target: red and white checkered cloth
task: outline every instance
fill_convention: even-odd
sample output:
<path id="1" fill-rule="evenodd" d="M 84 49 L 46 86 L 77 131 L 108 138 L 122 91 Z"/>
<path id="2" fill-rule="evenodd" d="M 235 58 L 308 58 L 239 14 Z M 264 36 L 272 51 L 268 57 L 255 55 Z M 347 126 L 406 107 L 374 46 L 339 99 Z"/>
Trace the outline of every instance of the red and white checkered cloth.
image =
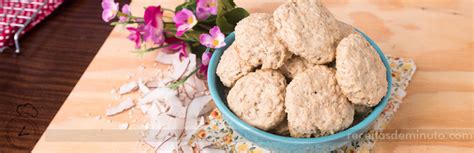
<path id="1" fill-rule="evenodd" d="M 24 31 L 19 35 L 22 35 L 36 25 L 42 20 L 54 11 L 64 0 L 0 0 L 0 49 L 8 46 L 13 45 L 13 37 L 16 32 L 22 27 L 18 26 L 25 24 L 29 18 L 32 17 L 36 10 L 40 9 L 38 14 L 26 27 Z M 45 2 L 47 3 L 42 7 L 40 5 Z"/>

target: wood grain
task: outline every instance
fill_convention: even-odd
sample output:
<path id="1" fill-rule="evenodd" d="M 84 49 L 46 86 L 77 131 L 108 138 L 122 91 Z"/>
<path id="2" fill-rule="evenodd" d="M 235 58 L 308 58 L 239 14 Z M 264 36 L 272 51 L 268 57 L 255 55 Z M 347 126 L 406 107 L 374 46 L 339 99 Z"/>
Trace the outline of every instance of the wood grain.
<path id="1" fill-rule="evenodd" d="M 470 0 L 427 0 L 417 1 L 395 0 L 386 1 L 372 0 L 326 0 L 325 3 L 338 19 L 351 24 L 365 32 L 376 41 L 384 52 L 389 55 L 410 58 L 414 59 L 418 67 L 417 71 L 407 91 L 407 96 L 396 115 L 387 128 L 391 130 L 403 129 L 438 130 L 464 129 L 471 133 L 474 129 L 473 117 L 474 113 L 473 102 L 474 98 L 473 35 L 472 7 L 474 3 Z M 145 65 L 150 72 L 139 73 L 137 77 L 151 73 L 153 53 L 139 59 L 128 52 L 132 50 L 133 44 L 125 39 L 127 32 L 120 27 L 116 27 L 112 32 L 62 107 L 53 120 L 45 133 L 35 147 L 34 152 L 88 152 L 92 151 L 101 152 L 134 152 L 143 150 L 147 147 L 139 145 L 133 136 L 129 137 L 130 131 L 144 130 L 141 126 L 142 121 L 132 123 L 126 114 L 96 120 L 90 116 L 103 115 L 105 110 L 110 103 L 115 104 L 120 101 L 109 94 L 110 90 L 128 81 L 127 74 L 136 72 L 139 65 Z M 473 139 L 461 141 L 450 140 L 422 141 L 382 141 L 376 143 L 375 152 L 473 152 Z M 131 130 L 124 132 L 126 136 L 110 137 L 109 141 L 99 141 L 92 139 L 88 141 L 74 141 L 57 135 L 58 130 L 80 131 L 80 129 L 101 129 L 108 132 L 118 128 L 118 124 L 126 122 L 131 124 Z M 253 12 L 271 12 L 285 0 L 244 1 L 237 0 L 237 4 Z M 133 11 L 143 13 L 143 6 L 154 4 L 162 4 L 166 7 L 175 7 L 180 1 L 149 1 L 141 0 L 133 2 Z M 139 117 L 140 113 L 136 111 L 132 116 Z M 53 141 L 62 138 L 63 141 Z M 110 124 L 106 122 L 112 120 Z M 118 142 L 113 140 L 123 140 Z"/>
<path id="2" fill-rule="evenodd" d="M 30 152 L 46 128 L 69 94 L 112 29 L 113 28 L 104 24 L 100 17 L 101 12 L 100 5 L 94 1 L 66 1 L 50 16 L 21 39 L 22 55 L 14 55 L 12 49 L 0 54 L 0 152 Z"/>

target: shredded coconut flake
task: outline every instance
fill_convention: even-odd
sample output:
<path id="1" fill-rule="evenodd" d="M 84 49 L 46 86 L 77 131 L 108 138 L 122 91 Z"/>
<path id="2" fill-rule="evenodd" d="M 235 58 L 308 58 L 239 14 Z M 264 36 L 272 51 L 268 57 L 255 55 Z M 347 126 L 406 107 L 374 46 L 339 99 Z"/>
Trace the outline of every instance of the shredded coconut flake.
<path id="1" fill-rule="evenodd" d="M 129 109 L 135 105 L 133 102 L 134 101 L 130 98 L 126 99 L 126 100 L 122 102 L 118 105 L 114 107 L 108 108 L 106 111 L 106 115 L 108 116 L 112 116 L 120 113 L 128 109 Z"/>
<path id="2" fill-rule="evenodd" d="M 145 84 L 144 84 L 142 79 L 141 78 L 137 81 L 139 90 L 142 94 L 146 94 L 151 91 L 150 90 Z"/>
<path id="3" fill-rule="evenodd" d="M 137 89 L 138 87 L 137 83 L 134 81 L 128 83 L 124 85 L 122 85 L 119 89 L 119 94 L 123 95 L 124 94 L 131 92 Z"/>
<path id="4" fill-rule="evenodd" d="M 165 64 L 172 64 L 173 61 L 172 60 L 177 53 L 173 54 L 169 54 L 162 52 L 158 52 L 156 57 L 155 60 L 160 63 Z"/>
<path id="5" fill-rule="evenodd" d="M 206 152 L 220 152 L 220 150 L 207 148 L 210 144 L 202 142 L 198 142 L 197 146 L 190 146 L 188 143 L 194 133 L 205 124 L 205 119 L 204 115 L 208 113 L 212 110 L 213 106 L 210 102 L 212 99 L 208 92 L 207 83 L 194 75 L 189 78 L 178 90 L 173 90 L 167 87 L 169 83 L 189 74 L 197 67 L 196 54 L 191 54 L 186 58 L 179 59 L 179 53 L 169 54 L 159 52 L 155 59 L 158 62 L 164 64 L 172 64 L 165 69 L 157 69 L 158 73 L 154 76 L 146 78 L 141 78 L 123 85 L 119 89 L 111 91 L 111 94 L 119 98 L 118 96 L 139 90 L 138 97 L 134 97 L 140 110 L 146 116 L 145 123 L 138 125 L 147 131 L 143 133 L 144 137 L 142 142 L 151 146 L 157 152 L 178 152 L 191 153 L 196 151 L 195 149 Z M 133 99 L 129 98 L 116 106 L 108 108 L 106 112 L 106 116 L 111 116 L 122 112 L 135 106 Z M 128 113 L 131 123 L 137 122 L 137 117 L 132 116 L 133 113 L 131 109 Z M 129 123 L 119 124 L 119 129 L 128 129 Z M 141 65 L 137 71 L 144 71 L 145 66 Z M 136 74 L 130 73 L 129 78 L 133 78 Z M 109 124 L 112 121 L 108 120 Z"/>
<path id="6" fill-rule="evenodd" d="M 179 56 L 174 56 L 176 57 L 173 57 L 172 67 L 174 68 L 172 74 L 171 72 L 170 77 L 176 80 L 183 76 L 186 71 L 187 70 L 190 63 L 190 59 L 188 58 L 186 58 L 180 59 Z"/>
<path id="7" fill-rule="evenodd" d="M 128 123 L 124 123 L 119 125 L 119 129 L 123 130 L 128 129 L 129 125 Z"/>

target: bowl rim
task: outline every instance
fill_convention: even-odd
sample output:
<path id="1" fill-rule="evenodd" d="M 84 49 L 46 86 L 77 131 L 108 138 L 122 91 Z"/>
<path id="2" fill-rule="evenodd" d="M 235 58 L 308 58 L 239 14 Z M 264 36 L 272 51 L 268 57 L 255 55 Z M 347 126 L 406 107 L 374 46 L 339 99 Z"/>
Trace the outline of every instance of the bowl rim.
<path id="1" fill-rule="evenodd" d="M 364 129 L 377 119 L 379 115 L 384 109 L 388 103 L 390 96 L 392 86 L 391 69 L 387 59 L 377 44 L 373 40 L 360 30 L 354 29 L 358 32 L 371 44 L 377 52 L 383 63 L 386 69 L 388 88 L 387 92 L 379 104 L 375 106 L 372 112 L 365 118 L 360 122 L 353 126 L 349 128 L 330 135 L 314 138 L 297 138 L 282 136 L 274 134 L 261 130 L 250 125 L 245 122 L 239 118 L 227 107 L 222 98 L 219 94 L 217 86 L 217 76 L 216 71 L 220 58 L 225 50 L 232 44 L 235 38 L 234 32 L 231 33 L 225 38 L 226 46 L 215 50 L 215 52 L 211 58 L 209 65 L 208 74 L 208 84 L 210 91 L 212 97 L 218 109 L 227 119 L 236 124 L 244 130 L 258 136 L 266 138 L 266 139 L 278 142 L 293 143 L 304 144 L 315 143 L 319 143 L 337 140 L 345 137 L 347 138 L 353 134 Z"/>

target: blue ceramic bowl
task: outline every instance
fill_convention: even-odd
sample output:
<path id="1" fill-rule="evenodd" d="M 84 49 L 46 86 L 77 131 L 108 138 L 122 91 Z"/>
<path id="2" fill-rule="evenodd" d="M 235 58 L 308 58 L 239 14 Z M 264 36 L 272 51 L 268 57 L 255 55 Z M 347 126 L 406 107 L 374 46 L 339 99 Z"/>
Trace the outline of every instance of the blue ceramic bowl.
<path id="1" fill-rule="evenodd" d="M 381 113 L 387 104 L 390 94 L 392 82 L 391 77 L 391 70 L 388 61 L 378 46 L 366 35 L 357 29 L 358 32 L 362 34 L 375 49 L 383 62 L 386 68 L 388 87 L 387 93 L 381 101 L 366 118 L 357 124 L 347 129 L 331 135 L 315 138 L 296 138 L 280 136 L 260 130 L 248 124 L 240 119 L 227 107 L 227 103 L 224 91 L 225 88 L 216 74 L 217 65 L 219 64 L 220 58 L 223 53 L 233 42 L 235 38 L 234 32 L 232 33 L 225 38 L 226 46 L 216 50 L 211 59 L 208 72 L 208 83 L 210 90 L 212 96 L 218 109 L 221 113 L 225 121 L 238 133 L 250 141 L 262 147 L 272 151 L 285 152 L 322 152 L 334 150 L 356 139 L 370 127 L 372 123 Z"/>

